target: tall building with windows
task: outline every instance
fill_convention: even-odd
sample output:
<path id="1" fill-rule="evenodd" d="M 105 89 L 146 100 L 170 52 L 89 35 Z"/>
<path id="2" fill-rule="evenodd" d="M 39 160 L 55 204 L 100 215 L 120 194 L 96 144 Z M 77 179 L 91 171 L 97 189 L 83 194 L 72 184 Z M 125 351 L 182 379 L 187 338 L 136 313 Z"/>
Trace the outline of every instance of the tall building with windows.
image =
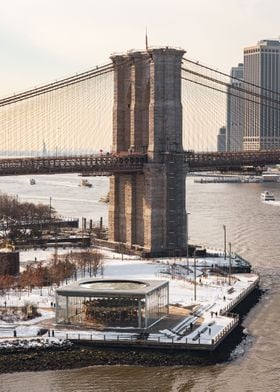
<path id="1" fill-rule="evenodd" d="M 265 99 L 265 97 L 271 98 L 279 101 L 280 85 L 280 40 L 260 40 L 256 46 L 248 47 L 244 49 L 244 81 L 252 84 L 244 84 L 245 87 L 254 93 L 262 95 L 260 96 L 253 96 L 246 93 L 246 99 L 244 103 L 244 135 L 243 144 L 245 150 L 271 149 L 280 147 L 280 116 L 279 105 Z"/>
<path id="2" fill-rule="evenodd" d="M 219 129 L 219 134 L 217 136 L 217 151 L 220 152 L 225 152 L 226 150 L 226 127 L 224 126 Z"/>
<path id="3" fill-rule="evenodd" d="M 244 121 L 244 105 L 243 92 L 238 89 L 243 89 L 243 70 L 244 72 L 243 64 L 239 63 L 237 67 L 233 67 L 231 70 L 231 80 L 230 84 L 228 88 L 227 103 L 227 115 L 226 138 L 226 151 L 243 151 L 243 143 Z"/>

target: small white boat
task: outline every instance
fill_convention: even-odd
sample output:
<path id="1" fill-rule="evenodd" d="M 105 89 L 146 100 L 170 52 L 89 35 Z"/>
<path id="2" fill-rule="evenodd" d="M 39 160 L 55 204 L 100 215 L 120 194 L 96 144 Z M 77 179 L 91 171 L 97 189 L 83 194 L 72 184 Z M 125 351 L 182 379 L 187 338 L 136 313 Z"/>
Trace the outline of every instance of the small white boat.
<path id="1" fill-rule="evenodd" d="M 82 179 L 80 182 L 79 186 L 84 187 L 92 187 L 92 184 L 90 183 L 89 182 L 87 179 Z"/>
<path id="2" fill-rule="evenodd" d="M 35 179 L 31 178 L 33 179 L 30 179 L 30 185 L 35 185 L 36 183 Z"/>
<path id="3" fill-rule="evenodd" d="M 261 199 L 264 201 L 275 201 L 275 197 L 273 193 L 268 191 L 265 191 L 261 193 Z"/>

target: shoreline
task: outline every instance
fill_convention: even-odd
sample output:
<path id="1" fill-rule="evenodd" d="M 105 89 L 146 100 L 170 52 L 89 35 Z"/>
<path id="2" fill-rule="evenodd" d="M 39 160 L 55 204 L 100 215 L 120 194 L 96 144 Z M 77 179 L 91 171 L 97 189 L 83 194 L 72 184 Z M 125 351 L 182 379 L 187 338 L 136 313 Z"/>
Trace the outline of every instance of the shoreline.
<path id="1" fill-rule="evenodd" d="M 167 352 L 163 350 L 139 349 L 132 350 L 128 349 L 96 348 L 86 344 L 74 344 L 70 347 L 64 348 L 51 348 L 8 351 L 0 356 L 0 374 L 29 371 L 62 370 L 80 368 L 91 366 L 118 365 L 143 366 L 203 366 L 217 363 L 221 363 L 229 360 L 229 349 L 234 349 L 242 340 L 245 335 L 242 333 L 243 329 L 240 325 L 239 331 L 232 332 L 237 336 L 231 338 L 226 350 L 217 350 L 212 353 L 200 353 L 196 351 L 191 351 L 179 352 L 174 350 L 173 352 Z"/>
<path id="2" fill-rule="evenodd" d="M 239 345 L 246 336 L 243 332 L 242 321 L 246 315 L 260 300 L 264 292 L 261 288 L 257 288 L 234 309 L 240 316 L 240 323 L 214 352 L 200 352 L 192 350 L 181 351 L 179 352 L 175 350 L 170 351 L 138 348 L 131 349 L 117 348 L 98 348 L 91 346 L 88 341 L 75 343 L 70 346 L 21 349 L 8 348 L 0 350 L 0 374 L 31 371 L 62 370 L 80 368 L 91 366 L 118 365 L 143 366 L 203 366 L 231 361 L 230 355 L 235 348 Z"/>

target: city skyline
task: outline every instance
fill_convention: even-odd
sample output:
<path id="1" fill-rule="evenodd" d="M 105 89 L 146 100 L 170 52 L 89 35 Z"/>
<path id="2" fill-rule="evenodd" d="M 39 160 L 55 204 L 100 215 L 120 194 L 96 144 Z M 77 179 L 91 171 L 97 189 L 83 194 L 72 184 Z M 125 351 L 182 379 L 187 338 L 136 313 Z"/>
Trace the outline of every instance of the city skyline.
<path id="1" fill-rule="evenodd" d="M 126 0 L 116 3 L 109 1 L 96 4 L 89 0 L 84 0 L 82 6 L 75 1 L 48 2 L 44 0 L 39 3 L 33 0 L 24 1 L 13 0 L 0 6 L 1 35 L 0 48 L 2 54 L 0 82 L 2 96 L 78 72 L 88 69 L 98 64 L 107 62 L 111 53 L 125 51 L 130 48 L 143 48 L 145 44 L 145 28 L 148 28 L 149 45 L 162 45 L 179 46 L 186 50 L 189 57 L 228 72 L 232 65 L 242 61 L 242 48 L 250 45 L 261 39 L 269 38 L 274 39 L 278 37 L 278 18 L 280 6 L 275 0 L 264 2 L 253 0 L 245 3 L 239 0 L 228 3 L 221 0 L 215 0 L 210 4 L 205 0 L 197 2 L 175 0 L 171 5 L 166 1 L 155 1 L 152 5 L 146 0 L 138 4 L 132 4 Z M 230 31 L 229 25 L 235 26 L 234 33 Z"/>

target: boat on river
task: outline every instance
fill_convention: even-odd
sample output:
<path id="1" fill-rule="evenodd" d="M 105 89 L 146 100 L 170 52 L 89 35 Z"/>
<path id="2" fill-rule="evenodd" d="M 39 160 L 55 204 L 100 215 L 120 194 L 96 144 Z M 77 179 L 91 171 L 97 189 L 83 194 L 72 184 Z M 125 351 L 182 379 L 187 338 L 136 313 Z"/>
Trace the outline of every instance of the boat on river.
<path id="1" fill-rule="evenodd" d="M 275 197 L 273 193 L 268 191 L 265 191 L 261 193 L 261 199 L 264 201 L 275 201 Z"/>
<path id="2" fill-rule="evenodd" d="M 35 179 L 31 178 L 29 182 L 30 182 L 30 185 L 35 185 L 36 183 Z"/>
<path id="3" fill-rule="evenodd" d="M 92 187 L 92 184 L 86 179 L 82 179 L 79 184 L 79 186 L 84 187 Z"/>

